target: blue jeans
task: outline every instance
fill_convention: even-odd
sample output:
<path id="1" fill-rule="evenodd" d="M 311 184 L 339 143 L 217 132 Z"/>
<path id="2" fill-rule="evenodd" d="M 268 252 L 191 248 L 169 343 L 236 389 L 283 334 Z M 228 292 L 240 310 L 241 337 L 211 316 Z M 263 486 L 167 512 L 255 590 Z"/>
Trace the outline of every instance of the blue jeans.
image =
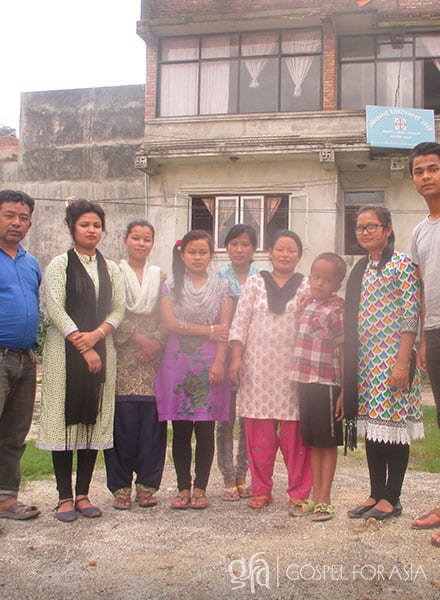
<path id="1" fill-rule="evenodd" d="M 31 425 L 35 395 L 36 383 L 36 366 L 30 351 L 17 352 L 6 349 L 0 349 L 0 502 L 10 497 L 17 497 L 21 478 L 20 467 L 20 461 L 26 445 L 25 439 Z"/>

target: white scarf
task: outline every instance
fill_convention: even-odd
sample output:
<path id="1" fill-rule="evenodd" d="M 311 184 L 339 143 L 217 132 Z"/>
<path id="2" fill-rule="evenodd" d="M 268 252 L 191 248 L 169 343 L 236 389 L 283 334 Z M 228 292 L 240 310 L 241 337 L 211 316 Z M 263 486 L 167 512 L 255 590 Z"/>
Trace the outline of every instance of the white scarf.
<path id="1" fill-rule="evenodd" d="M 142 279 L 141 285 L 136 274 L 125 259 L 120 261 L 120 268 L 124 276 L 126 292 L 126 307 L 131 312 L 139 314 L 150 314 L 155 307 L 160 293 L 161 274 L 159 266 L 150 265 L 148 261 L 144 264 Z"/>

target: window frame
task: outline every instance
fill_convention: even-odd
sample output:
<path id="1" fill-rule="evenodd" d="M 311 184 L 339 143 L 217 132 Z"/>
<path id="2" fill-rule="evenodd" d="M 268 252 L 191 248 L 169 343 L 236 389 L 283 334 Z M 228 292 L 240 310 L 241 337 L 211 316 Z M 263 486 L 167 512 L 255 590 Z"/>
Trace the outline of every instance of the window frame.
<path id="1" fill-rule="evenodd" d="M 341 35 L 338 39 L 338 69 L 339 75 L 338 106 L 340 110 L 365 110 L 365 105 L 354 107 L 343 103 L 344 78 L 343 73 L 344 65 L 373 65 L 372 81 L 373 89 L 373 97 L 371 101 L 366 102 L 366 104 L 385 105 L 379 98 L 381 91 L 379 83 L 379 66 L 387 64 L 411 64 L 412 88 L 411 92 L 412 98 L 411 106 L 429 109 L 432 107 L 426 104 L 425 90 L 425 64 L 440 59 L 440 55 L 431 55 L 426 51 L 420 51 L 422 38 L 431 36 L 440 37 L 439 32 L 435 32 L 406 32 L 401 35 L 395 35 L 391 33 L 382 33 L 357 36 L 349 35 Z M 359 39 L 372 40 L 373 54 L 365 57 L 346 57 L 342 56 L 344 41 L 351 39 L 356 40 L 358 48 L 360 44 Z M 407 54 L 402 53 L 401 57 L 391 55 L 393 51 L 380 55 L 380 50 L 388 46 L 394 49 L 398 49 L 400 43 L 404 49 L 411 47 L 411 52 Z M 440 114 L 440 99 L 433 109 L 436 114 Z M 406 106 L 405 102 L 402 106 Z"/>
<path id="2" fill-rule="evenodd" d="M 211 38 L 222 34 L 203 34 L 183 36 L 162 37 L 159 44 L 158 57 L 156 101 L 156 117 L 163 118 L 182 117 L 186 116 L 197 117 L 209 116 L 221 114 L 248 114 L 252 113 L 261 114 L 268 113 L 305 112 L 313 110 L 321 111 L 323 107 L 323 65 L 324 45 L 322 27 L 311 27 L 302 29 L 245 31 L 241 32 L 227 32 L 222 35 L 236 36 L 236 45 L 231 44 L 231 48 L 237 48 L 237 54 L 232 53 L 228 56 L 210 57 L 202 57 L 203 41 L 207 38 Z M 240 89 L 243 83 L 243 74 L 246 70 L 245 61 L 250 59 L 268 59 L 276 61 L 276 89 L 269 91 L 276 96 L 276 110 L 241 110 Z M 162 103 L 163 83 L 162 70 L 163 66 L 193 64 L 197 65 L 197 92 L 194 104 L 196 107 L 195 112 L 188 114 L 181 113 L 173 115 L 169 114 L 162 114 Z M 283 108 L 286 102 L 285 98 L 287 94 L 286 87 L 290 84 L 294 87 L 295 83 L 286 78 L 284 64 L 289 57 L 318 57 L 319 80 L 312 83 L 314 87 L 319 83 L 319 89 L 316 99 L 316 106 L 310 108 L 310 102 L 307 98 L 303 101 L 307 108 Z M 230 81 L 235 78 L 231 86 L 233 97 L 231 102 L 233 106 L 222 112 L 202 112 L 201 94 L 202 80 L 202 67 L 208 63 L 223 62 L 229 62 L 230 68 Z M 182 59 L 164 60 L 163 55 L 163 48 L 165 43 L 170 40 L 186 39 L 197 38 L 198 57 L 193 59 L 188 58 Z M 275 53 L 251 54 L 243 54 L 243 48 L 242 39 L 253 34 L 258 35 L 273 34 L 277 36 L 277 48 Z M 303 33 L 309 31 L 316 32 L 319 45 L 317 50 L 284 52 L 287 43 L 285 38 L 286 34 L 293 32 Z M 236 62 L 236 72 L 231 73 Z"/>
<path id="3" fill-rule="evenodd" d="M 200 224 L 203 219 L 199 215 L 197 218 L 198 228 L 202 228 L 210 233 L 213 240 L 215 251 L 221 253 L 226 253 L 226 247 L 219 245 L 219 239 L 222 235 L 219 231 L 220 211 L 221 213 L 220 205 L 221 201 L 235 202 L 235 214 L 234 225 L 243 223 L 244 218 L 246 214 L 244 208 L 244 202 L 247 200 L 259 201 L 260 205 L 258 209 L 259 227 L 259 231 L 256 230 L 258 242 L 256 252 L 267 252 L 271 233 L 270 223 L 276 218 L 285 220 L 283 228 L 289 229 L 290 225 L 291 200 L 289 194 L 285 193 L 238 193 L 236 194 L 195 194 L 190 196 L 190 226 L 194 228 L 194 223 L 195 217 L 193 211 L 202 209 L 203 199 L 208 199 L 214 203 L 213 215 L 205 204 L 206 216 L 206 221 L 204 226 Z M 269 212 L 269 198 L 280 196 L 280 203 L 270 221 L 268 220 Z"/>

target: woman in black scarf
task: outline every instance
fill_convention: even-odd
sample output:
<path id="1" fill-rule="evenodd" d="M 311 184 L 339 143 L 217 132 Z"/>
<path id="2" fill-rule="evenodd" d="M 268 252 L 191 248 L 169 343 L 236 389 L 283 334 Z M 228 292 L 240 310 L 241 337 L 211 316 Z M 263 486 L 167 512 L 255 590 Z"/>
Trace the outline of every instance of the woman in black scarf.
<path id="1" fill-rule="evenodd" d="M 408 462 L 410 439 L 423 437 L 419 374 L 414 371 L 414 346 L 420 310 L 420 285 L 415 266 L 407 255 L 394 251 L 394 236 L 389 210 L 379 205 L 369 205 L 361 208 L 357 216 L 356 231 L 358 242 L 369 254 L 357 262 L 349 277 L 346 294 L 344 385 L 344 411 L 346 419 L 346 444 L 352 448 L 356 446 L 356 431 L 364 435 L 371 489 L 369 497 L 360 505 L 347 512 L 350 517 L 382 520 L 401 514 L 400 494 Z"/>
<path id="2" fill-rule="evenodd" d="M 116 264 L 105 260 L 97 248 L 105 228 L 105 213 L 98 204 L 79 199 L 67 207 L 65 220 L 73 239 L 73 248 L 66 253 L 54 258 L 46 269 L 44 285 L 47 313 L 50 320 L 44 351 L 41 420 L 37 447 L 52 451 L 53 462 L 59 497 L 56 514 L 58 520 L 68 522 L 76 519 L 78 512 L 87 517 L 99 517 L 102 511 L 88 500 L 88 492 L 98 449 L 111 448 L 113 440 L 114 388 L 116 369 L 112 333 L 123 318 L 125 297 L 123 278 Z M 73 451 L 77 451 L 77 473 L 74 500 L 72 488 Z"/>

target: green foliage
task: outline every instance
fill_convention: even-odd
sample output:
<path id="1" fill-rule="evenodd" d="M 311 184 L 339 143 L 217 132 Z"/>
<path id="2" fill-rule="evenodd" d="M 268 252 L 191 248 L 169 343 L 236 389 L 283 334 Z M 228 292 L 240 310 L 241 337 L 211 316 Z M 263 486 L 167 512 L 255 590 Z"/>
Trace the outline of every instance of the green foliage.
<path id="1" fill-rule="evenodd" d="M 38 333 L 38 341 L 39 345 L 36 351 L 37 356 L 42 357 L 45 339 L 46 339 L 47 330 L 49 326 L 50 322 L 47 318 L 45 318 L 43 314 L 40 314 Z"/>
<path id="2" fill-rule="evenodd" d="M 412 442 L 410 453 L 410 462 L 409 467 L 415 470 L 436 473 L 440 473 L 440 455 L 439 451 L 440 445 L 440 430 L 437 424 L 437 412 L 435 406 L 424 406 L 424 421 L 425 439 Z"/>

